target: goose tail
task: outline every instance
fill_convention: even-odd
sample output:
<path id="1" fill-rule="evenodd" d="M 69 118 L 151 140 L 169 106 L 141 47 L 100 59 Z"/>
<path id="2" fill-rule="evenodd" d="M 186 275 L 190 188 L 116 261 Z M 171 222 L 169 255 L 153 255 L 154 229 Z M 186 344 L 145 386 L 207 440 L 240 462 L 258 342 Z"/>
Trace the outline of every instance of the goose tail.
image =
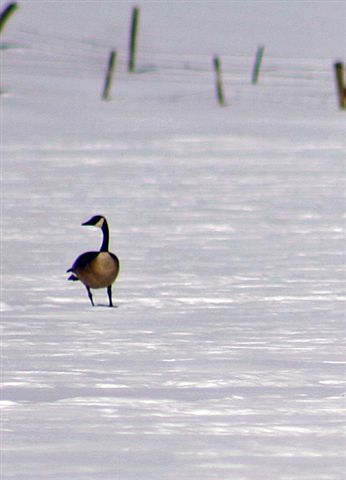
<path id="1" fill-rule="evenodd" d="M 77 276 L 73 274 L 71 274 L 68 278 L 68 280 L 73 281 L 77 281 L 79 280 Z M 73 269 L 71 268 L 67 270 L 67 273 L 72 272 L 73 272 Z"/>
<path id="2" fill-rule="evenodd" d="M 68 278 L 68 280 L 73 281 L 77 281 L 79 280 L 78 277 L 72 274 L 72 276 L 71 274 Z"/>

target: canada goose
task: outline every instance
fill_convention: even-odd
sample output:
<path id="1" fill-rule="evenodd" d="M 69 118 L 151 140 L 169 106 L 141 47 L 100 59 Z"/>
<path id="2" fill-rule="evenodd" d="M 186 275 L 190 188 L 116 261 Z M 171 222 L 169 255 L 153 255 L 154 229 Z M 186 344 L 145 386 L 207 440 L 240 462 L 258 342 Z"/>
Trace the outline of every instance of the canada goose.
<path id="1" fill-rule="evenodd" d="M 102 229 L 103 235 L 103 239 L 100 251 L 91 251 L 81 254 L 75 261 L 72 266 L 67 272 L 72 272 L 72 275 L 67 279 L 74 281 L 80 280 L 86 287 L 92 306 L 94 305 L 91 289 L 103 288 L 107 288 L 109 302 L 109 306 L 113 308 L 112 297 L 112 285 L 116 279 L 119 272 L 119 261 L 116 255 L 108 251 L 109 241 L 109 230 L 106 218 L 100 215 L 96 215 L 86 222 L 82 223 L 83 226 L 94 226 Z"/>

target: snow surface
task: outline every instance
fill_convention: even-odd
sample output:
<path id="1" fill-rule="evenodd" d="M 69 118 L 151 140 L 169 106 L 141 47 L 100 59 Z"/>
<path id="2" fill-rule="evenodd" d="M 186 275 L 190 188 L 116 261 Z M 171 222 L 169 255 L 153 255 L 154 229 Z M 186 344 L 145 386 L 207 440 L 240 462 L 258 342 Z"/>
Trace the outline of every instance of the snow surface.
<path id="1" fill-rule="evenodd" d="M 125 66 L 130 2 L 80 2 L 23 0 L 4 31 L 2 59 L 2 231 L 2 427 L 2 480 L 214 480 L 342 480 L 345 472 L 345 233 L 345 113 L 338 110 L 331 64 L 340 59 L 340 38 L 345 15 L 345 2 L 258 2 L 192 1 L 143 2 L 137 75 L 127 75 Z M 106 215 L 111 227 L 112 250 L 120 257 L 122 270 L 114 289 L 116 308 L 108 309 L 105 289 L 94 293 L 98 307 L 91 308 L 83 285 L 67 282 L 65 271 L 79 253 L 100 246 L 100 231 L 79 226 L 97 212 Z M 227 108 L 219 108 L 215 100 L 211 60 L 214 53 L 222 54 Z M 112 102 L 100 100 L 109 49 L 119 47 Z M 259 85 L 249 85 L 254 53 L 261 42 L 267 46 Z"/>

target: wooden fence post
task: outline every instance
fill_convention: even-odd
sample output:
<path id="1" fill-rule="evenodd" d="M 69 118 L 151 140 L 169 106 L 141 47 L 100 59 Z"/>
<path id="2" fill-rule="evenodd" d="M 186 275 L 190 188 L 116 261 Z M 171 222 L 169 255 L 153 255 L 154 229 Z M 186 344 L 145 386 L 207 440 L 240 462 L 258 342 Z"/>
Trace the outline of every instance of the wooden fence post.
<path id="1" fill-rule="evenodd" d="M 7 5 L 0 14 L 0 32 L 1 32 L 5 24 L 8 20 L 9 18 L 16 9 L 18 9 L 18 4 L 14 2 Z"/>
<path id="2" fill-rule="evenodd" d="M 137 46 L 137 37 L 138 27 L 139 15 L 140 11 L 138 7 L 134 7 L 132 11 L 132 17 L 130 35 L 129 52 L 128 71 L 132 73 L 135 71 L 136 54 Z"/>
<path id="3" fill-rule="evenodd" d="M 337 87 L 338 97 L 339 101 L 339 105 L 341 109 L 346 109 L 346 87 L 345 82 L 344 67 L 343 63 L 339 62 L 338 62 L 334 64 L 336 81 Z"/>
<path id="4" fill-rule="evenodd" d="M 105 82 L 102 97 L 103 100 L 109 100 L 110 98 L 110 91 L 112 83 L 116 59 L 116 51 L 111 51 L 109 58 Z"/>
<path id="5" fill-rule="evenodd" d="M 252 75 L 252 85 L 257 84 L 258 81 L 261 64 L 264 52 L 264 48 L 265 47 L 261 46 L 259 47 L 258 47 L 255 59 Z"/>
<path id="6" fill-rule="evenodd" d="M 213 63 L 216 76 L 216 88 L 217 98 L 220 106 L 225 106 L 226 104 L 223 89 L 222 76 L 221 67 L 221 63 L 219 57 L 214 56 Z"/>

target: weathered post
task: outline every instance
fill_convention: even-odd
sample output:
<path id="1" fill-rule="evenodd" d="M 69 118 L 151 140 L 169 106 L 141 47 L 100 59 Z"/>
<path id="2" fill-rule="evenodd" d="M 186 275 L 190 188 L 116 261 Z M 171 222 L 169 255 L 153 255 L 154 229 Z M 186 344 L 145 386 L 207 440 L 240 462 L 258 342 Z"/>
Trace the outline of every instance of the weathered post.
<path id="1" fill-rule="evenodd" d="M 222 76 L 221 67 L 221 63 L 219 57 L 214 56 L 213 62 L 216 78 L 216 90 L 218 102 L 220 106 L 225 106 L 226 104 L 223 89 Z"/>
<path id="2" fill-rule="evenodd" d="M 132 73 L 135 71 L 136 56 L 137 44 L 137 35 L 138 29 L 139 15 L 140 11 L 138 7 L 134 7 L 132 11 L 132 17 L 130 33 L 129 52 L 128 71 Z"/>
<path id="3" fill-rule="evenodd" d="M 253 68 L 252 77 L 252 83 L 253 85 L 257 84 L 258 81 L 261 64 L 263 58 L 264 52 L 264 48 L 265 47 L 262 46 L 258 47 L 257 51 Z"/>
<path id="4" fill-rule="evenodd" d="M 336 81 L 337 87 L 338 98 L 339 100 L 339 105 L 341 109 L 346 109 L 346 89 L 345 82 L 344 67 L 343 63 L 339 62 L 338 62 L 334 64 Z"/>
<path id="5" fill-rule="evenodd" d="M 13 14 L 16 9 L 18 9 L 18 4 L 14 2 L 7 5 L 0 14 L 0 32 L 1 32 L 5 24 L 8 20 L 11 15 Z"/>
<path id="6" fill-rule="evenodd" d="M 103 100 L 109 100 L 110 98 L 110 91 L 112 83 L 115 66 L 116 58 L 116 51 L 111 51 L 109 58 L 108 66 L 107 69 L 105 82 L 102 97 Z"/>

